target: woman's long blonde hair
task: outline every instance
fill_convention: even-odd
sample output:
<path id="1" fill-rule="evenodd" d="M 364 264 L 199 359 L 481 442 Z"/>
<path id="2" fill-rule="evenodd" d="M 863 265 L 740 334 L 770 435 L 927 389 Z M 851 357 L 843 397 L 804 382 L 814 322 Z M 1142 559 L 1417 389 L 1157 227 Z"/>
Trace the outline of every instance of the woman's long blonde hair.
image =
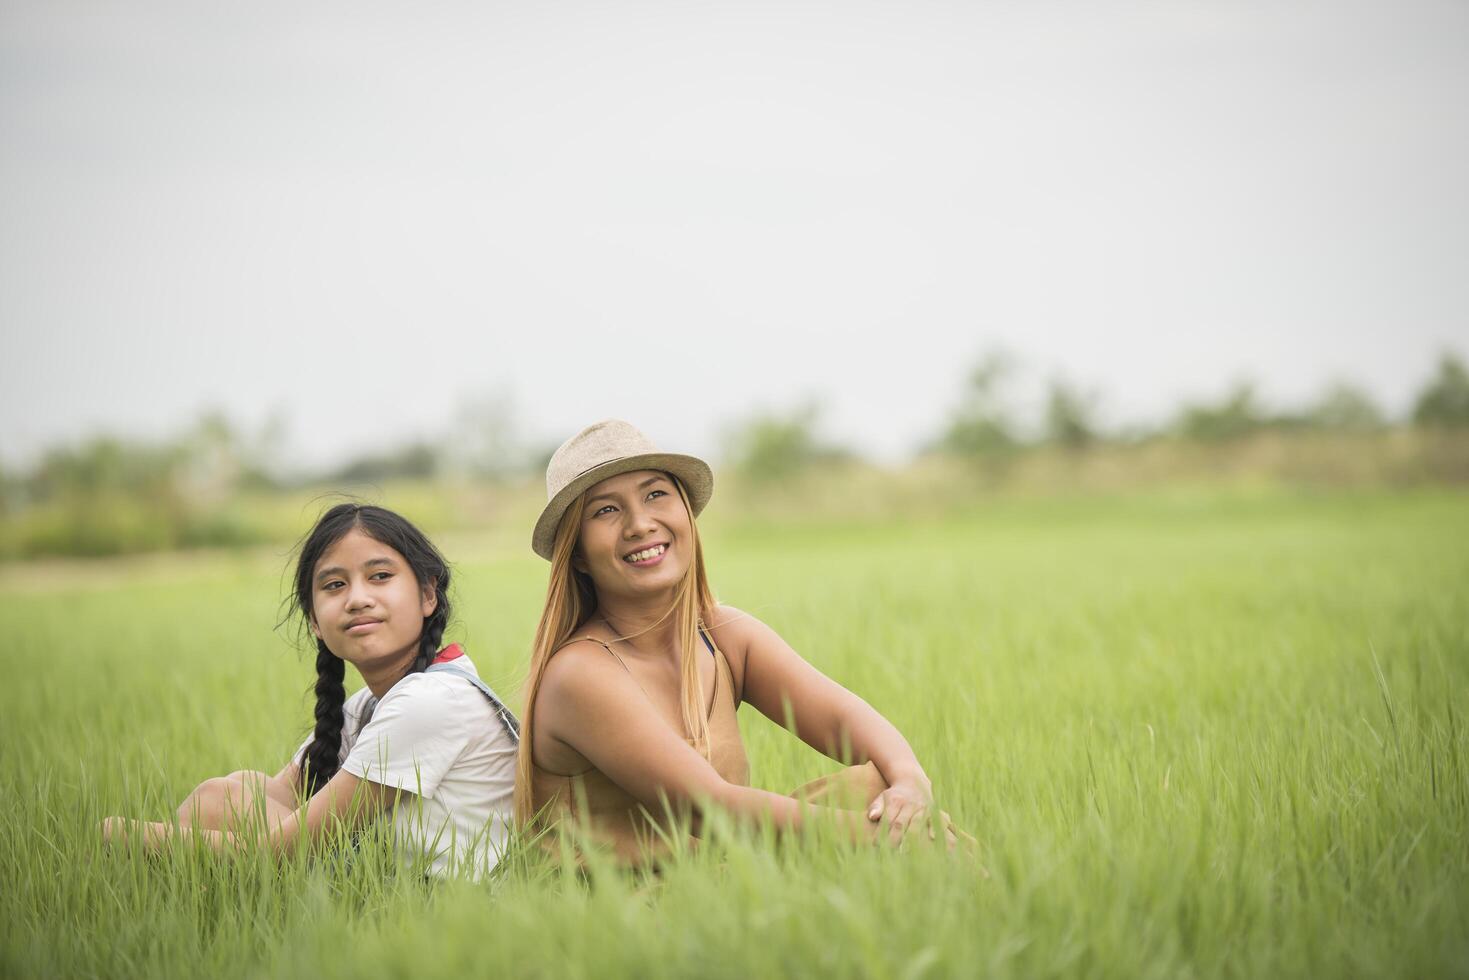
<path id="1" fill-rule="evenodd" d="M 548 662 L 598 610 L 597 598 L 591 577 L 575 569 L 573 563 L 586 496 L 585 492 L 563 513 L 554 541 L 545 605 L 536 632 L 526 685 L 514 796 L 516 821 L 525 827 L 536 815 L 533 799 L 533 753 L 536 699 Z M 675 633 L 680 643 L 680 699 L 685 730 L 709 754 L 708 723 L 704 710 L 698 665 L 699 629 L 710 620 L 715 603 L 706 575 L 699 534 L 687 493 L 678 478 L 668 473 L 688 514 L 693 558 L 668 610 L 659 622 L 671 615 L 675 616 Z"/>

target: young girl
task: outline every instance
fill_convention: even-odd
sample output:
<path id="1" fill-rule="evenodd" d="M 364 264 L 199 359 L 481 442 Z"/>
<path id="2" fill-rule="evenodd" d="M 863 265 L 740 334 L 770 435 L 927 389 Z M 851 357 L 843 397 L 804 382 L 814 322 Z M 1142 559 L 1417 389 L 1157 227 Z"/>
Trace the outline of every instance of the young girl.
<path id="1" fill-rule="evenodd" d="M 390 814 L 397 851 L 406 863 L 421 863 L 436 875 L 460 868 L 479 875 L 494 866 L 507 838 L 519 731 L 516 719 L 481 680 L 458 644 L 439 649 L 450 614 L 448 566 L 419 529 L 397 514 L 375 506 L 340 504 L 326 511 L 304 541 L 296 568 L 293 604 L 316 639 L 315 727 L 313 735 L 277 775 L 245 770 L 204 782 L 179 807 L 177 825 L 110 818 L 103 826 L 109 840 L 134 838 L 155 849 L 175 835 L 201 837 L 220 850 L 249 838 L 252 826 L 277 853 L 296 850 L 324 838 L 330 828 L 352 830 Z M 356 667 L 366 686 L 347 699 L 343 683 L 346 662 Z"/>
<path id="2" fill-rule="evenodd" d="M 533 550 L 551 562 L 550 584 L 532 655 L 516 787 L 517 820 L 561 822 L 630 864 L 655 860 L 665 852 L 669 813 L 689 813 L 696 834 L 705 808 L 713 805 L 745 821 L 770 820 L 778 830 L 796 828 L 812 818 L 834 821 L 855 838 L 898 843 L 909 831 L 932 837 L 936 826 L 950 847 L 957 841 L 946 814 L 932 813 L 932 784 L 903 735 L 874 709 L 808 664 L 768 625 L 712 599 L 695 520 L 713 493 L 710 467 L 694 457 L 660 452 L 633 426 L 616 420 L 594 424 L 560 446 L 547 467 L 548 503 L 533 532 Z M 748 764 L 734 714 L 746 702 L 780 725 L 792 720 L 798 737 L 829 756 L 858 764 L 785 796 L 748 787 Z"/>

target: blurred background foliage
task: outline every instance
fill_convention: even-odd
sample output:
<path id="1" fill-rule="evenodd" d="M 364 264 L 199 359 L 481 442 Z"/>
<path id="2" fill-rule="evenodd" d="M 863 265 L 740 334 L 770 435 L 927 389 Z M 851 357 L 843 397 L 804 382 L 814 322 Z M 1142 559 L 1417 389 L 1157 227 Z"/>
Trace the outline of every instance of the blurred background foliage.
<path id="1" fill-rule="evenodd" d="M 1402 418 L 1391 418 L 1364 389 L 1345 379 L 1331 383 L 1312 403 L 1287 410 L 1266 405 L 1249 379 L 1241 379 L 1214 400 L 1190 400 L 1154 427 L 1109 428 L 1102 420 L 1100 392 L 1068 379 L 1051 377 L 1028 424 L 1017 402 L 1018 360 L 995 350 L 976 358 L 959 385 L 949 414 L 901 465 L 879 465 L 823 433 L 821 405 L 814 398 L 785 411 L 764 410 L 726 425 L 720 460 L 721 520 L 844 519 L 963 510 L 998 494 L 1084 494 L 1206 484 L 1277 484 L 1308 487 L 1400 486 L 1469 483 L 1469 372 L 1458 355 L 1446 351 Z M 100 556 L 198 548 L 235 548 L 294 540 L 327 498 L 342 493 L 402 508 L 432 531 L 498 530 L 511 542 L 540 507 L 544 466 L 554 448 L 526 439 L 509 398 L 493 397 L 461 407 L 443 433 L 321 469 L 290 469 L 281 463 L 284 423 L 278 418 L 248 432 L 218 413 L 207 413 L 173 438 L 151 441 L 106 434 L 50 449 L 28 468 L 0 472 L 0 559 Z"/>
<path id="2" fill-rule="evenodd" d="M 850 449 L 822 439 L 817 431 L 821 407 L 811 399 L 789 413 L 761 412 L 726 428 L 725 437 L 725 460 L 728 466 L 758 484 L 790 479 L 814 467 L 847 464 L 858 460 L 857 454 Z"/>

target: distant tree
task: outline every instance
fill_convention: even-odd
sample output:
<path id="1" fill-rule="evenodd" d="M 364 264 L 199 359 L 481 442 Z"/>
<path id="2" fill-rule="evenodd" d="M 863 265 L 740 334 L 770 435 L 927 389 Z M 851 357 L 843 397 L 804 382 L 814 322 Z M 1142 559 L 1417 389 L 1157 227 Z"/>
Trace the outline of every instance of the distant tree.
<path id="1" fill-rule="evenodd" d="M 461 401 L 455 412 L 450 437 L 444 441 L 443 462 L 447 469 L 496 478 L 510 477 L 537 470 L 538 450 L 532 450 L 523 443 L 518 430 L 516 409 L 512 397 L 504 391 L 497 391 L 486 395 Z"/>
<path id="2" fill-rule="evenodd" d="M 530 446 L 527 450 L 527 457 L 529 461 L 528 472 L 535 474 L 543 474 L 549 466 L 550 462 L 560 445 L 559 443 L 541 441 Z"/>
<path id="3" fill-rule="evenodd" d="M 204 413 L 196 422 L 191 432 L 184 436 L 180 444 L 183 454 L 183 471 L 181 478 L 190 496 L 219 499 L 228 496 L 239 483 L 243 468 L 243 447 L 239 434 L 224 413 L 216 410 Z"/>
<path id="4" fill-rule="evenodd" d="M 11 542 L 16 553 L 94 555 L 206 545 L 236 544 L 259 539 L 259 530 L 228 515 L 222 507 L 242 485 L 252 471 L 257 447 L 243 437 L 222 413 L 206 413 L 186 431 L 163 441 L 148 441 L 103 435 L 49 449 L 29 471 L 0 481 L 0 509 L 43 513 Z"/>
<path id="5" fill-rule="evenodd" d="M 1439 428 L 1461 427 L 1469 425 L 1469 374 L 1464 364 L 1455 354 L 1446 351 L 1441 356 L 1437 372 L 1418 395 L 1413 412 L 1413 421 L 1420 426 Z"/>
<path id="6" fill-rule="evenodd" d="M 1246 380 L 1237 383 L 1220 403 L 1214 404 L 1197 404 L 1185 405 L 1178 415 L 1174 430 L 1186 438 L 1202 441 L 1220 441 L 1237 438 L 1258 430 L 1266 423 L 1266 418 L 1257 401 L 1253 383 Z"/>
<path id="7" fill-rule="evenodd" d="M 1072 449 L 1081 449 L 1090 445 L 1097 440 L 1097 427 L 1094 420 L 1096 399 L 1094 394 L 1083 391 L 1060 379 L 1053 379 L 1050 383 L 1047 399 L 1045 421 L 1046 439 L 1051 442 Z"/>
<path id="8" fill-rule="evenodd" d="M 387 453 L 362 457 L 352 461 L 328 476 L 329 481 L 336 483 L 370 483 L 390 479 L 410 479 L 431 477 L 436 473 L 438 465 L 438 450 L 427 442 L 416 442 Z"/>
<path id="9" fill-rule="evenodd" d="M 1014 368 L 1012 359 L 1006 353 L 995 351 L 983 356 L 970 370 L 965 379 L 959 403 L 951 415 L 949 423 L 936 443 L 936 449 L 958 456 L 980 456 L 1004 453 L 1015 448 L 1019 441 L 1011 414 L 1006 403 L 1006 389 Z"/>
<path id="10" fill-rule="evenodd" d="M 91 438 L 78 445 L 56 447 L 46 452 L 28 480 L 30 495 L 37 500 L 90 498 L 106 494 L 135 495 L 141 497 L 171 496 L 177 472 L 188 455 L 179 444 L 153 445 L 104 435 Z"/>
<path id="11" fill-rule="evenodd" d="M 242 488 L 255 489 L 272 489 L 281 487 L 283 470 L 282 455 L 288 439 L 290 427 L 289 418 L 283 409 L 277 407 L 269 413 L 246 448 L 243 458 L 243 467 L 240 480 Z"/>
<path id="12" fill-rule="evenodd" d="M 271 471 L 285 428 L 284 419 L 278 414 L 271 415 L 254 434 L 235 424 L 221 410 L 210 410 L 203 413 L 174 443 L 179 455 L 179 472 L 174 475 L 181 491 L 192 498 L 226 499 L 241 489 L 274 489 L 278 483 Z"/>
<path id="13" fill-rule="evenodd" d="M 823 443 L 816 434 L 816 425 L 820 412 L 816 403 L 809 402 L 788 413 L 760 413 L 734 426 L 727 434 L 728 455 L 735 468 L 753 478 L 766 480 L 789 477 L 817 463 L 849 459 L 854 455 L 846 449 Z"/>
<path id="14" fill-rule="evenodd" d="M 1330 431 L 1351 432 L 1368 432 L 1382 429 L 1385 423 L 1383 415 L 1377 404 L 1363 388 L 1346 381 L 1337 381 L 1330 384 L 1307 413 L 1306 421 L 1309 426 Z"/>

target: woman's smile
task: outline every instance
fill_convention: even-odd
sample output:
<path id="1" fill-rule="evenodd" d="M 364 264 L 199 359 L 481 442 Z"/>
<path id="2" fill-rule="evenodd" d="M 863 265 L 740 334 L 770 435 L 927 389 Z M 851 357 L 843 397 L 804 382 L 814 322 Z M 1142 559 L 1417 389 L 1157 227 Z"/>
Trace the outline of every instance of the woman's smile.
<path id="1" fill-rule="evenodd" d="M 583 571 L 603 588 L 646 596 L 676 586 L 693 555 L 675 546 L 686 540 L 690 526 L 688 512 L 670 476 L 662 471 L 644 470 L 615 475 L 591 487 L 583 501 L 579 546 Z"/>
<path id="2" fill-rule="evenodd" d="M 626 563 L 638 567 L 649 567 L 661 563 L 669 547 L 668 543 L 658 543 L 624 555 L 622 560 Z"/>

